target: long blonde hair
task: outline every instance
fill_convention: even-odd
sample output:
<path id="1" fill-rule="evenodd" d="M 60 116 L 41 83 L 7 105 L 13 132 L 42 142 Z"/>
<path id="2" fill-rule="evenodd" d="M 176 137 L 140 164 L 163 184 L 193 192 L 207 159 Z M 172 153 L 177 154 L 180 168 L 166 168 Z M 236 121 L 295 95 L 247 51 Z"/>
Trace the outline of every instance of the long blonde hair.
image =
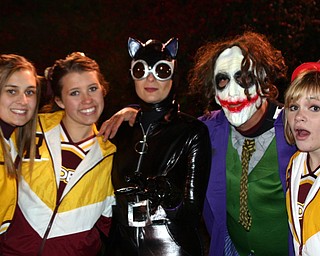
<path id="1" fill-rule="evenodd" d="M 23 126 L 17 128 L 16 137 L 16 141 L 18 149 L 18 154 L 21 160 L 24 154 L 28 154 L 30 158 L 30 170 L 32 169 L 35 156 L 36 148 L 35 142 L 36 130 L 37 117 L 39 101 L 41 92 L 40 88 L 40 84 L 35 67 L 32 63 L 22 56 L 17 55 L 13 54 L 2 54 L 0 57 L 0 93 L 2 89 L 6 84 L 11 75 L 17 71 L 24 70 L 30 70 L 33 74 L 36 80 L 37 86 L 36 95 L 37 99 L 37 103 L 35 111 L 30 121 Z M 12 177 L 17 177 L 17 176 L 21 169 L 21 161 L 15 166 L 7 145 L 1 128 L 0 131 L 0 144 L 3 152 L 4 160 L 4 164 L 7 174 Z"/>

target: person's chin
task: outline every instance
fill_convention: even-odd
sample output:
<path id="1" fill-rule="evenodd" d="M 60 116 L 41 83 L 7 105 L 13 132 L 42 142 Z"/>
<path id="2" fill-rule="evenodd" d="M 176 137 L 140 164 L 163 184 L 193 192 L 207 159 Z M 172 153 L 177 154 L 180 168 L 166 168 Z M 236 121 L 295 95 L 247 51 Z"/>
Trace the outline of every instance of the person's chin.
<path id="1" fill-rule="evenodd" d="M 246 117 L 241 116 L 241 114 L 234 114 L 233 116 L 228 118 L 229 123 L 233 126 L 237 128 L 241 127 L 241 126 L 245 125 L 245 124 L 248 120 L 248 118 Z"/>

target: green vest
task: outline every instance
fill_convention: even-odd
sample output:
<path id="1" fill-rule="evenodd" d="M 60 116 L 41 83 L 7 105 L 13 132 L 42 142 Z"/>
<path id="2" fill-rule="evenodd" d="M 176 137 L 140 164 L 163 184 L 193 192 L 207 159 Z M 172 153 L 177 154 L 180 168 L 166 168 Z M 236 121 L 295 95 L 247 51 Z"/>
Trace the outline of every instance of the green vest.
<path id="1" fill-rule="evenodd" d="M 238 223 L 239 215 L 240 181 L 242 170 L 241 163 L 237 151 L 232 147 L 231 136 L 229 136 L 228 149 L 226 158 L 227 190 L 227 225 L 230 236 L 237 250 L 240 255 L 248 255 L 251 251 L 257 256 L 263 255 L 270 256 L 283 256 L 288 255 L 288 223 L 286 211 L 285 198 L 279 175 L 277 158 L 276 143 L 274 138 L 262 158 L 251 172 L 248 178 L 248 207 L 252 217 L 252 225 L 249 233 Z"/>

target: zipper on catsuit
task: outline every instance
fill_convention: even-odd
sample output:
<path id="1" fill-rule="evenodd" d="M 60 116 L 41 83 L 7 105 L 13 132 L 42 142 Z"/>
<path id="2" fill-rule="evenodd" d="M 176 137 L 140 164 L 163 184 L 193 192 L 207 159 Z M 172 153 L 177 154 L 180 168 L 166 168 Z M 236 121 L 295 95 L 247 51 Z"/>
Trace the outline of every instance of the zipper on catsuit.
<path id="1" fill-rule="evenodd" d="M 151 126 L 152 126 L 151 123 L 148 127 L 147 131 L 145 132 L 143 127 L 141 123 L 139 123 L 143 134 L 143 140 L 139 142 L 143 143 L 142 144 L 141 151 L 140 153 L 137 149 L 136 152 L 140 154 L 139 161 L 138 159 L 137 167 L 135 171 L 136 174 L 140 174 L 140 169 L 142 161 L 143 156 L 148 148 L 147 140 L 147 136 Z"/>
<path id="2" fill-rule="evenodd" d="M 135 174 L 139 175 L 141 174 L 140 169 L 143 157 L 143 156 L 148 148 L 147 141 L 147 135 L 151 126 L 151 123 L 148 127 L 147 131 L 145 132 L 143 127 L 141 123 L 139 123 L 143 134 L 143 139 L 142 143 L 141 152 L 140 152 L 136 150 L 136 152 L 140 154 L 139 158 L 135 172 Z M 143 235 L 143 229 L 140 227 L 136 227 L 134 230 L 135 236 L 135 240 L 136 244 L 139 248 L 140 245 L 140 242 L 139 242 Z M 139 197 L 137 194 L 136 196 L 136 200 L 138 203 L 139 199 Z"/>

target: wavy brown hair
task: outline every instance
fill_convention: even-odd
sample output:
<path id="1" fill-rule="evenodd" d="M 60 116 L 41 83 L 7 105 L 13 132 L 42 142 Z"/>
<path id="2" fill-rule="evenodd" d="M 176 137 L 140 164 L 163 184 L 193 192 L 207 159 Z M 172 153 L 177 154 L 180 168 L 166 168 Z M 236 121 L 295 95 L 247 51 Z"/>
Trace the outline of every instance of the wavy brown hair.
<path id="1" fill-rule="evenodd" d="M 241 66 L 241 80 L 245 88 L 249 87 L 246 80 L 251 62 L 256 88 L 260 96 L 268 98 L 272 100 L 276 100 L 279 93 L 275 83 L 277 80 L 286 79 L 287 67 L 281 52 L 273 47 L 268 40 L 265 35 L 260 34 L 248 31 L 243 34 L 229 39 L 215 42 L 210 42 L 199 48 L 195 56 L 195 62 L 194 66 L 190 71 L 188 76 L 191 92 L 206 96 L 206 100 L 208 101 L 212 100 L 215 94 L 216 87 L 214 79 L 214 71 L 216 60 L 223 51 L 234 46 L 238 46 L 241 50 L 244 57 Z M 249 97 L 248 90 L 244 89 L 247 97 Z M 260 85 L 261 91 L 258 89 Z"/>

